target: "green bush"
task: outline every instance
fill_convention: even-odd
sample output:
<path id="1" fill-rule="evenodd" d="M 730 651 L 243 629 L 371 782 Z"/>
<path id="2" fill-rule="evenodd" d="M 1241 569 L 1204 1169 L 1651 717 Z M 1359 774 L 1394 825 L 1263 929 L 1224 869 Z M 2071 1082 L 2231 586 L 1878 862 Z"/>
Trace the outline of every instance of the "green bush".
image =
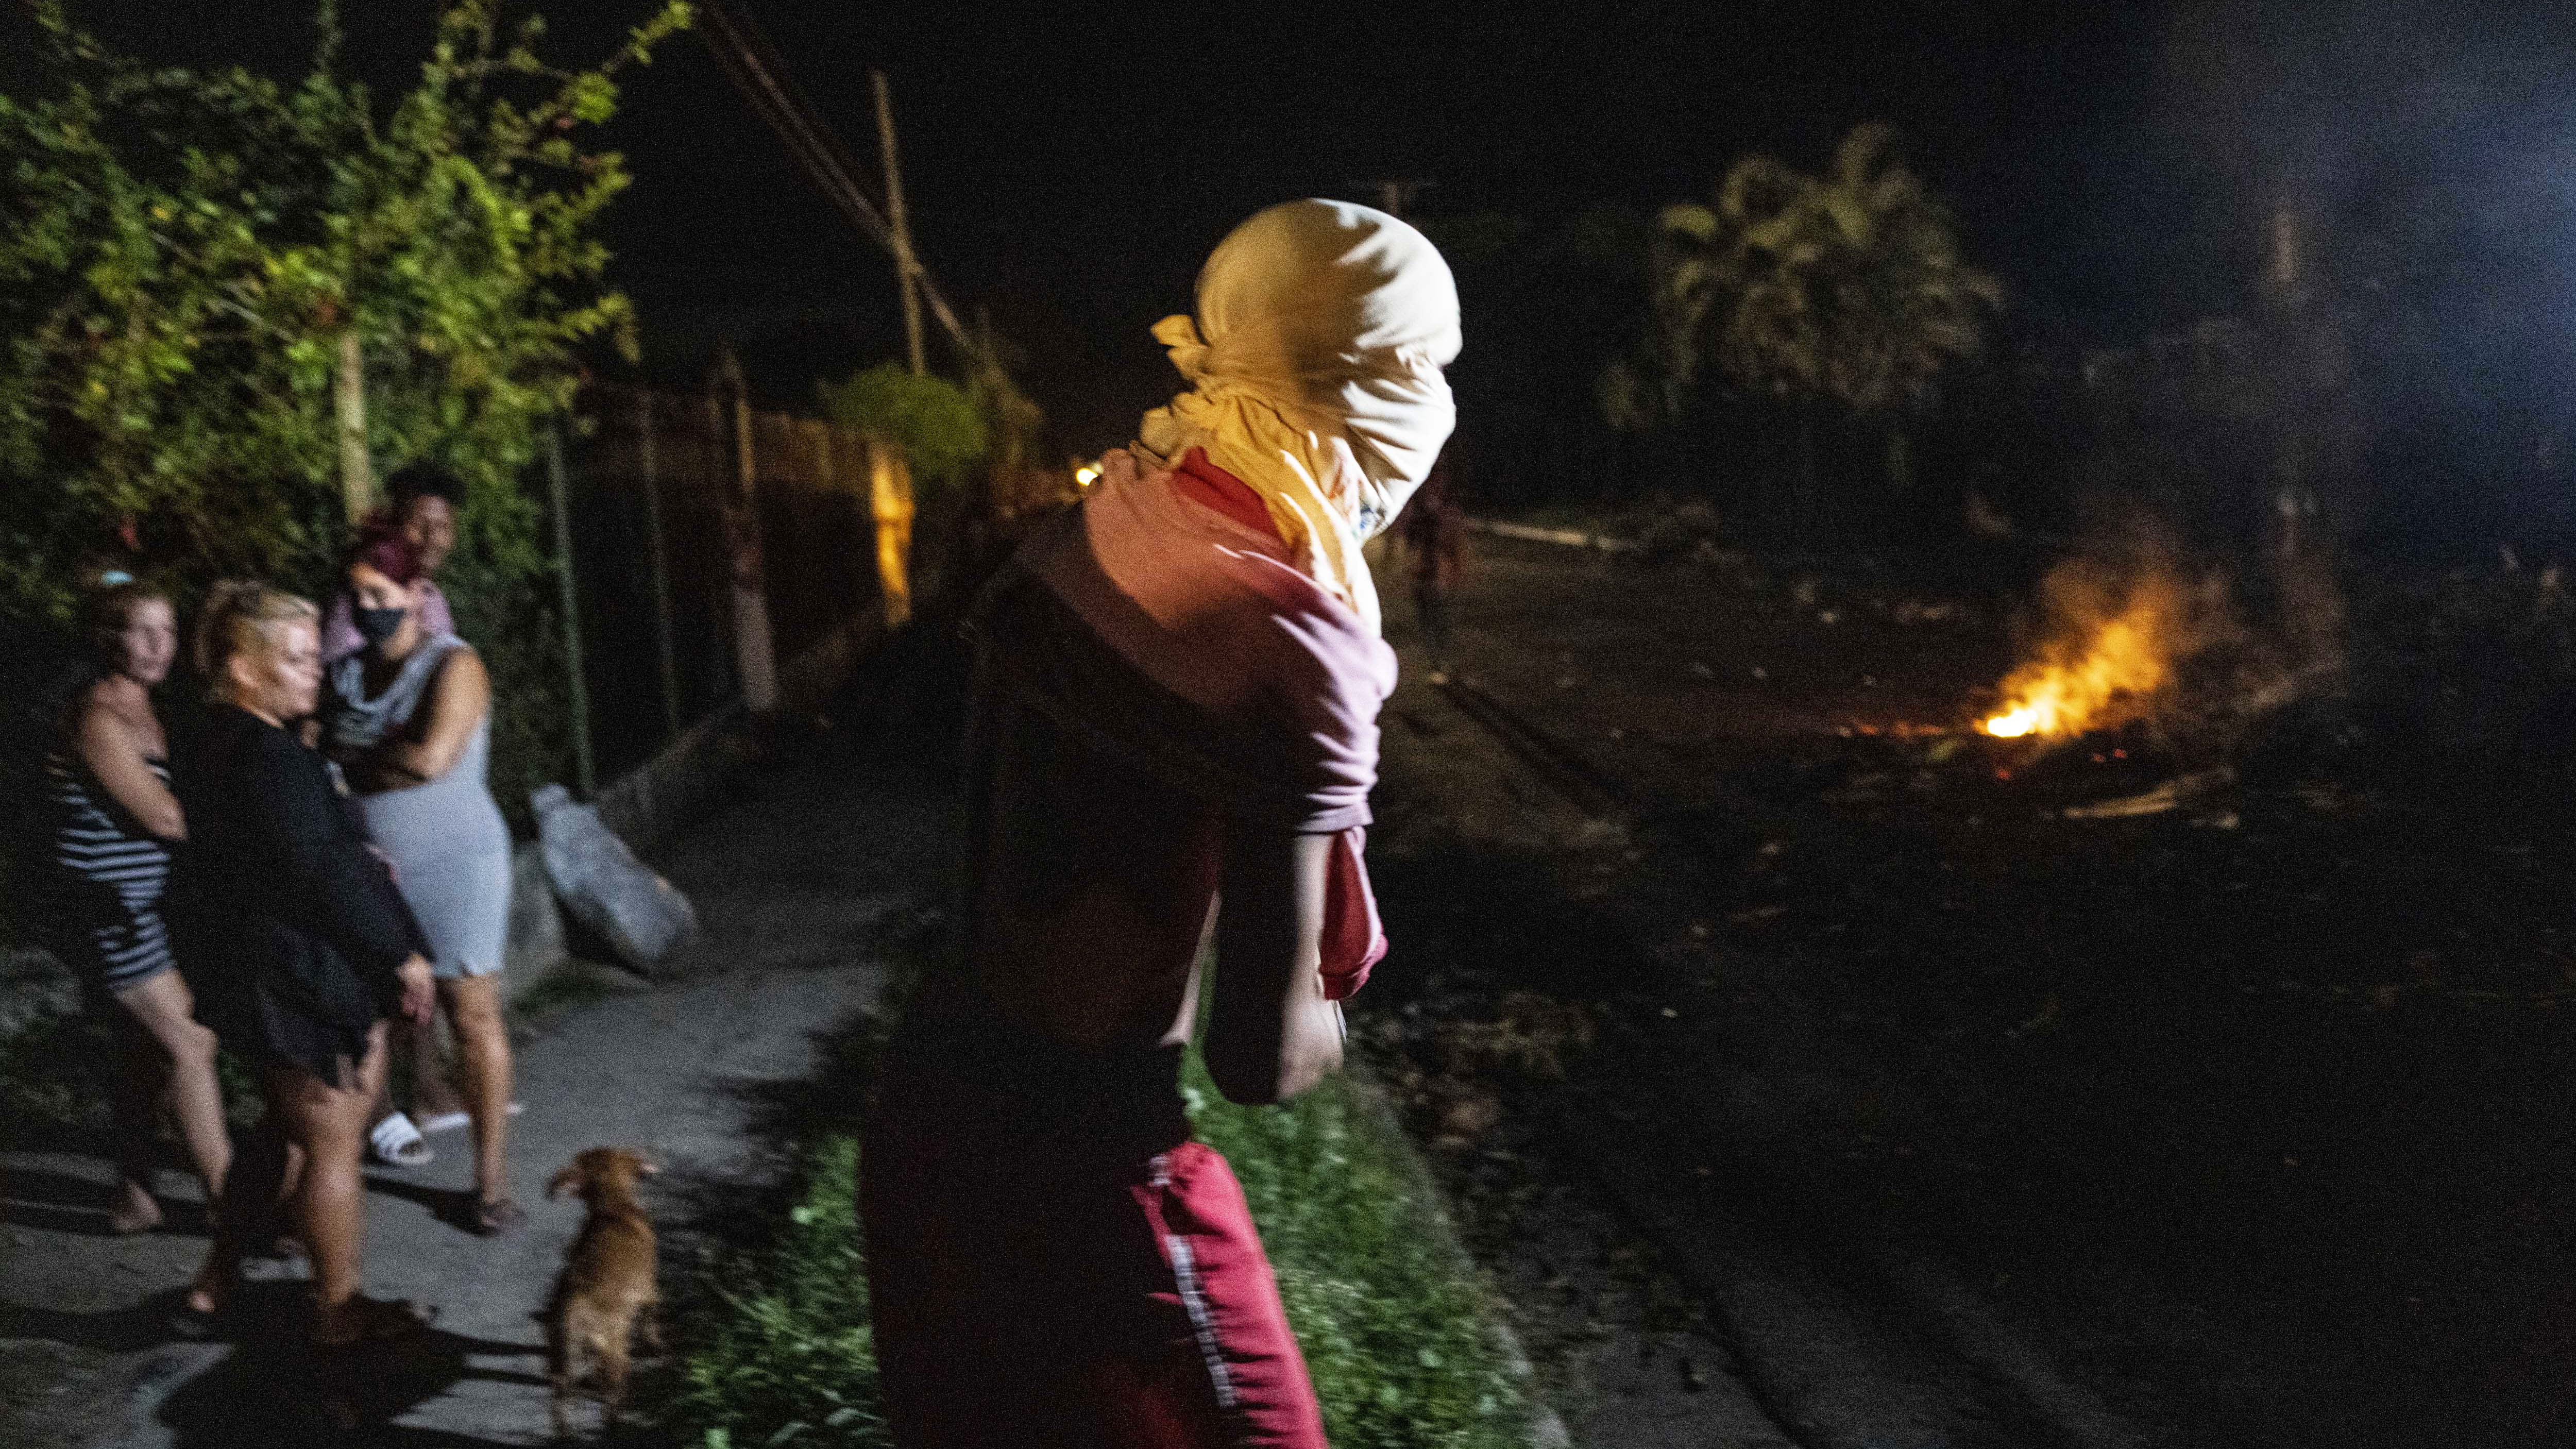
<path id="1" fill-rule="evenodd" d="M 916 376 L 902 366 L 888 361 L 867 369 L 838 384 L 826 384 L 820 389 L 823 406 L 835 422 L 894 440 L 904 451 L 919 493 L 930 496 L 949 489 L 985 458 L 991 445 L 986 420 L 966 391 L 934 375 Z"/>
<path id="2" fill-rule="evenodd" d="M 68 620 L 80 575 L 110 557 L 170 588 L 184 609 L 217 577 L 258 577 L 307 595 L 325 591 L 347 527 L 333 384 L 343 344 L 354 341 L 361 365 L 369 455 L 384 467 L 424 458 L 447 463 L 471 488 L 446 584 L 464 631 L 482 645 L 496 675 L 495 795 L 522 817 L 527 785 L 560 775 L 569 735 L 541 512 L 527 483 L 544 431 L 568 414 L 588 350 L 604 342 L 635 356 L 631 306 L 606 283 L 596 221 L 629 179 L 619 156 L 582 145 L 617 109 L 616 75 L 690 20 L 688 5 L 666 0 L 599 66 L 568 70 L 540 53 L 540 17 L 505 18 L 506 0 L 442 0 L 415 86 L 379 99 L 340 68 L 338 5 L 319 0 L 322 48 L 293 85 L 243 71 L 158 67 L 108 52 L 79 29 L 65 0 L 29 0 L 43 49 L 30 91 L 0 97 L 0 554 L 0 613 Z"/>

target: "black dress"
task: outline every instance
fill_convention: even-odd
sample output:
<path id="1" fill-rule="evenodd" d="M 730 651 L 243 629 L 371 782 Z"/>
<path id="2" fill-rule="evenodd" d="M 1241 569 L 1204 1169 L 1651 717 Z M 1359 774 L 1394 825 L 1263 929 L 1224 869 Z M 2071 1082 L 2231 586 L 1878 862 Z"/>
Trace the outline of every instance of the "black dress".
<path id="1" fill-rule="evenodd" d="M 225 1044 L 259 1062 L 292 1065 L 343 1087 L 351 1085 L 371 1027 L 399 1009 L 398 965 L 416 952 L 426 955 L 425 938 L 332 781 L 322 757 L 288 732 L 232 705 L 213 705 L 179 751 L 174 776 L 191 835 L 173 895 L 184 972 L 199 1003 L 198 1014 Z"/>

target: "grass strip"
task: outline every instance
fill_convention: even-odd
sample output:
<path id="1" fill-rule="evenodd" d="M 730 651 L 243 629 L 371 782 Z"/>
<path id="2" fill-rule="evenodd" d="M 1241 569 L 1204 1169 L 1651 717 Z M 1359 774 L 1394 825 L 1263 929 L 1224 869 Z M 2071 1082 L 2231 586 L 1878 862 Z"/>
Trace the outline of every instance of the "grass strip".
<path id="1" fill-rule="evenodd" d="M 1528 1443 L 1528 1403 L 1472 1272 L 1427 1181 L 1390 1119 L 1370 1109 L 1366 1086 L 1336 1078 L 1283 1108 L 1243 1108 L 1224 1102 L 1193 1055 L 1184 1087 L 1200 1136 L 1228 1157 L 1245 1190 L 1324 1409 L 1329 1438 L 1342 1449 L 1499 1449 Z M 680 1361 L 656 1408 L 666 1435 L 695 1449 L 791 1445 L 870 1449 L 890 1443 L 882 1420 L 856 1202 L 858 1150 L 845 1118 L 817 1131 L 806 1145 L 787 1215 L 767 1243 L 722 1259 L 709 1280 L 703 1310 L 676 1326 Z"/>
<path id="2" fill-rule="evenodd" d="M 1245 1192 L 1324 1411 L 1328 1438 L 1342 1449 L 1491 1449 L 1528 1444 L 1529 1406 L 1476 1279 L 1427 1179 L 1391 1119 L 1371 1109 L 1367 1086 L 1347 1075 L 1332 1078 L 1283 1108 L 1241 1107 L 1223 1100 L 1192 1053 L 1184 1087 L 1198 1134 L 1228 1158 Z"/>
<path id="3" fill-rule="evenodd" d="M 814 1145 L 804 1159 L 802 1182 L 774 1239 L 766 1247 L 727 1262 L 715 1276 L 704 1312 L 675 1327 L 681 1347 L 678 1373 L 656 1415 L 679 1442 L 709 1449 L 747 1449 L 751 1446 L 890 1446 L 882 1414 L 857 1204 L 858 1142 L 847 1134 L 833 1134 Z"/>

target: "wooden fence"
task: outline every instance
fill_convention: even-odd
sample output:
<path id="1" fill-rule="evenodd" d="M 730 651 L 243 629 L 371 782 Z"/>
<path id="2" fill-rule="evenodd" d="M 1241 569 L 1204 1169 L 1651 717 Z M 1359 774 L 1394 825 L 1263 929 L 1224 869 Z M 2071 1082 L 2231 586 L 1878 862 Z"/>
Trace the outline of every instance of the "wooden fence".
<path id="1" fill-rule="evenodd" d="M 738 698 L 759 711 L 777 705 L 780 663 L 804 657 L 848 630 L 898 626 L 910 615 L 909 550 L 914 500 L 901 451 L 882 439 L 813 419 L 753 410 L 728 371 L 700 395 L 596 385 L 580 399 L 587 429 L 567 446 L 560 492 L 570 545 L 573 609 L 568 638 L 578 661 L 585 795 L 596 781 L 640 764 L 698 719 Z"/>

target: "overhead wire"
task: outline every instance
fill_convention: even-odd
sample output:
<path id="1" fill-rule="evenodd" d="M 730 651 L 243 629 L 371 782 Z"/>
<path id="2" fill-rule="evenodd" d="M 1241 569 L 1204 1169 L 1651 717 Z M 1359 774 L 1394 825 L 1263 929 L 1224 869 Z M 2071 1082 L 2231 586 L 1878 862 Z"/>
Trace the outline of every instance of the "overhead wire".
<path id="1" fill-rule="evenodd" d="M 767 38 L 747 16 L 736 14 L 719 0 L 702 0 L 698 11 L 708 23 L 701 32 L 723 71 L 780 139 L 801 170 L 862 233 L 893 255 L 899 268 L 907 265 L 906 248 L 899 244 L 889 219 L 856 179 L 858 171 L 846 148 L 794 86 L 792 75 Z M 959 319 L 915 253 L 909 259 L 912 282 L 959 350 L 985 367 L 999 372 L 1000 364 Z"/>

